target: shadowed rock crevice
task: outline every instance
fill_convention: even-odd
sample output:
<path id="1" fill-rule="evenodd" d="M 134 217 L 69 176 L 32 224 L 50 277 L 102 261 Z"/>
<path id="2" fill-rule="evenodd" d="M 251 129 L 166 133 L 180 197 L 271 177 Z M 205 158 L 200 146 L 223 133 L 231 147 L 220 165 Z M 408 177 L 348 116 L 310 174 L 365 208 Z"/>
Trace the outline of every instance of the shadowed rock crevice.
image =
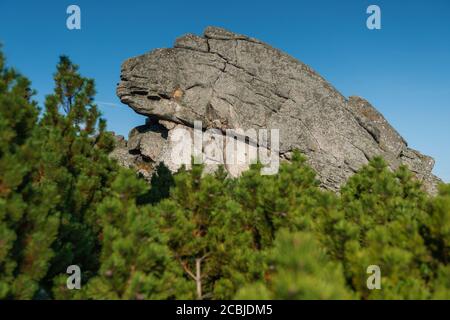
<path id="1" fill-rule="evenodd" d="M 169 154 L 173 145 L 173 129 L 183 128 L 193 134 L 194 121 L 202 121 L 204 129 L 217 129 L 223 133 L 227 129 L 280 129 L 280 158 L 288 160 L 291 150 L 298 149 L 306 155 L 310 164 L 316 171 L 323 187 L 336 191 L 351 175 L 372 158 L 379 155 L 385 158 L 393 170 L 404 163 L 416 174 L 430 193 L 434 193 L 440 180 L 431 173 L 434 163 L 433 159 L 409 148 L 401 136 L 370 103 L 359 97 L 345 98 L 331 85 L 307 65 L 288 55 L 258 40 L 219 28 L 207 27 L 203 36 L 189 34 L 176 39 L 174 48 L 156 49 L 143 55 L 125 60 L 121 70 L 121 81 L 116 89 L 119 98 L 136 112 L 151 118 L 146 126 L 133 129 L 127 142 L 122 141 L 113 156 L 126 165 L 135 167 L 139 157 L 144 155 L 150 164 L 149 177 L 153 167 L 163 161 L 173 172 L 178 166 L 171 162 Z M 230 173 L 237 176 L 246 166 L 228 167 Z M 218 141 L 224 137 L 213 136 Z"/>

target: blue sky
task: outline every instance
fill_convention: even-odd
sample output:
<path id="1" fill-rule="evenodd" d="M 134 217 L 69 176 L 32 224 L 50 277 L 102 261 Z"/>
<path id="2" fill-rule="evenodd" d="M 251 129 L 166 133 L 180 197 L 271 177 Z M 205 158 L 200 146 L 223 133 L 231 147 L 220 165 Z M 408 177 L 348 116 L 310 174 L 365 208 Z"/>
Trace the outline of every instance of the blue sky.
<path id="1" fill-rule="evenodd" d="M 370 101 L 408 141 L 410 146 L 436 158 L 435 174 L 450 183 L 450 1 L 446 0 L 346 1 L 325 0 L 259 1 L 232 0 L 224 1 L 145 1 L 141 0 L 113 1 L 88 0 L 82 1 L 42 1 L 0 0 L 0 39 L 9 62 L 32 80 L 39 101 L 53 89 L 52 77 L 59 55 L 66 54 L 79 65 L 82 74 L 96 80 L 98 94 L 97 100 L 110 129 L 126 136 L 131 128 L 144 122 L 144 118 L 120 103 L 115 94 L 116 84 L 119 80 L 120 66 L 124 60 L 156 48 L 172 46 L 175 38 L 185 33 L 201 34 L 207 25 L 219 26 L 258 38 L 296 57 L 317 71 L 346 96 L 359 95 Z M 382 15 L 382 30 L 368 30 L 366 26 L 366 8 L 371 4 L 380 5 Z M 71 3 L 81 7 L 81 30 L 67 30 L 66 25 L 66 9 Z"/>

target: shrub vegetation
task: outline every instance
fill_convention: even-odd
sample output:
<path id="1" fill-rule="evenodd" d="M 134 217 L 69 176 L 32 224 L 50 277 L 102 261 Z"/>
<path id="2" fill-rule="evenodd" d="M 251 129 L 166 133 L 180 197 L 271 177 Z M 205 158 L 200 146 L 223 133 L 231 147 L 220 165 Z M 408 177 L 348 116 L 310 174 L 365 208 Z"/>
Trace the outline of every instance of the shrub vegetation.
<path id="1" fill-rule="evenodd" d="M 215 174 L 204 174 L 202 165 L 194 165 L 190 172 L 183 169 L 173 176 L 161 165 L 151 184 L 146 183 L 131 170 L 120 167 L 107 156 L 114 146 L 114 141 L 94 102 L 95 88 L 94 81 L 81 76 L 76 65 L 66 57 L 61 57 L 54 76 L 54 92 L 47 96 L 42 110 L 33 99 L 34 92 L 29 81 L 13 69 L 6 66 L 4 56 L 0 55 L 0 299 L 370 299 L 450 299 L 450 185 L 441 185 L 439 195 L 430 197 L 406 167 L 391 171 L 382 158 L 375 158 L 348 180 L 338 195 L 319 188 L 314 172 L 299 153 L 295 153 L 290 163 L 282 163 L 278 175 L 262 176 L 257 164 L 238 178 L 229 178 L 221 167 Z M 83 273 L 81 290 L 69 290 L 66 285 L 68 265 L 78 265 Z M 366 268 L 375 264 L 381 269 L 381 290 L 368 290 Z"/>

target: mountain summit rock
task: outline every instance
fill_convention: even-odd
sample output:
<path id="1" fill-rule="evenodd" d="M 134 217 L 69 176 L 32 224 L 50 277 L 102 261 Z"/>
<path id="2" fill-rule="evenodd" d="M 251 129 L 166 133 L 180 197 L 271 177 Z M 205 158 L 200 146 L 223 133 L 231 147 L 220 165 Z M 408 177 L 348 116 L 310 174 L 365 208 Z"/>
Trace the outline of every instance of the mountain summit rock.
<path id="1" fill-rule="evenodd" d="M 147 124 L 131 130 L 128 141 L 121 139 L 112 155 L 124 165 L 136 168 L 145 176 L 149 177 L 157 164 L 164 162 L 173 172 L 179 167 L 169 155 L 173 150 L 174 141 L 173 133 L 176 128 L 183 128 L 192 133 L 195 121 L 202 121 L 203 129 L 217 128 L 217 136 L 208 137 L 206 143 L 213 143 L 227 129 L 279 129 L 279 156 L 281 160 L 289 160 L 293 150 L 298 149 L 307 157 L 309 163 L 316 172 L 323 187 L 335 191 L 357 170 L 375 156 L 382 156 L 393 170 L 405 163 L 423 183 L 428 192 L 435 193 L 439 179 L 432 174 L 434 159 L 410 148 L 402 137 L 370 103 L 359 97 L 345 97 L 306 64 L 256 39 L 215 27 L 206 27 L 203 36 L 188 34 L 176 39 L 174 48 L 156 49 L 143 55 L 126 60 L 121 67 L 121 80 L 117 88 L 117 94 L 122 102 L 138 113 L 148 117 Z M 242 166 L 226 168 L 230 174 L 237 175 L 247 168 Z"/>

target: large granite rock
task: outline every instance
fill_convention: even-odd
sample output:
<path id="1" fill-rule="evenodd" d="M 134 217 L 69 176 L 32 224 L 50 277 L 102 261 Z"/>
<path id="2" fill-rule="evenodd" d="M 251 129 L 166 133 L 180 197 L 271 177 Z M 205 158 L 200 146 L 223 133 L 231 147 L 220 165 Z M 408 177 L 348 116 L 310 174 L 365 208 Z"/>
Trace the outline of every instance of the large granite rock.
<path id="1" fill-rule="evenodd" d="M 280 158 L 289 160 L 292 150 L 298 149 L 307 156 L 309 163 L 316 171 L 323 187 L 337 191 L 346 179 L 377 154 L 383 156 L 393 170 L 402 164 L 408 165 L 424 183 L 425 188 L 431 193 L 435 193 L 437 184 L 440 180 L 431 173 L 434 163 L 433 159 L 409 148 L 405 141 L 374 107 L 362 98 L 354 97 L 347 99 L 309 67 L 296 59 L 258 40 L 214 27 L 207 27 L 202 37 L 190 34 L 177 38 L 174 48 L 157 49 L 143 55 L 129 59 L 123 63 L 117 93 L 121 100 L 136 112 L 149 117 L 147 124 L 131 131 L 128 143 L 123 142 L 113 155 L 126 166 L 148 169 L 147 177 L 151 175 L 152 167 L 163 160 L 173 172 L 180 166 L 173 158 L 174 144 L 189 140 L 195 135 L 194 121 L 201 120 L 204 129 L 217 129 L 214 133 L 203 137 L 204 145 L 214 145 L 211 150 L 223 158 L 224 152 L 219 142 L 227 140 L 223 135 L 226 130 L 279 129 L 279 146 L 275 148 L 268 143 L 255 142 L 277 154 Z M 230 174 L 237 175 L 249 166 L 242 163 L 226 167 Z M 254 147 L 251 140 L 247 139 L 242 141 Z"/>

